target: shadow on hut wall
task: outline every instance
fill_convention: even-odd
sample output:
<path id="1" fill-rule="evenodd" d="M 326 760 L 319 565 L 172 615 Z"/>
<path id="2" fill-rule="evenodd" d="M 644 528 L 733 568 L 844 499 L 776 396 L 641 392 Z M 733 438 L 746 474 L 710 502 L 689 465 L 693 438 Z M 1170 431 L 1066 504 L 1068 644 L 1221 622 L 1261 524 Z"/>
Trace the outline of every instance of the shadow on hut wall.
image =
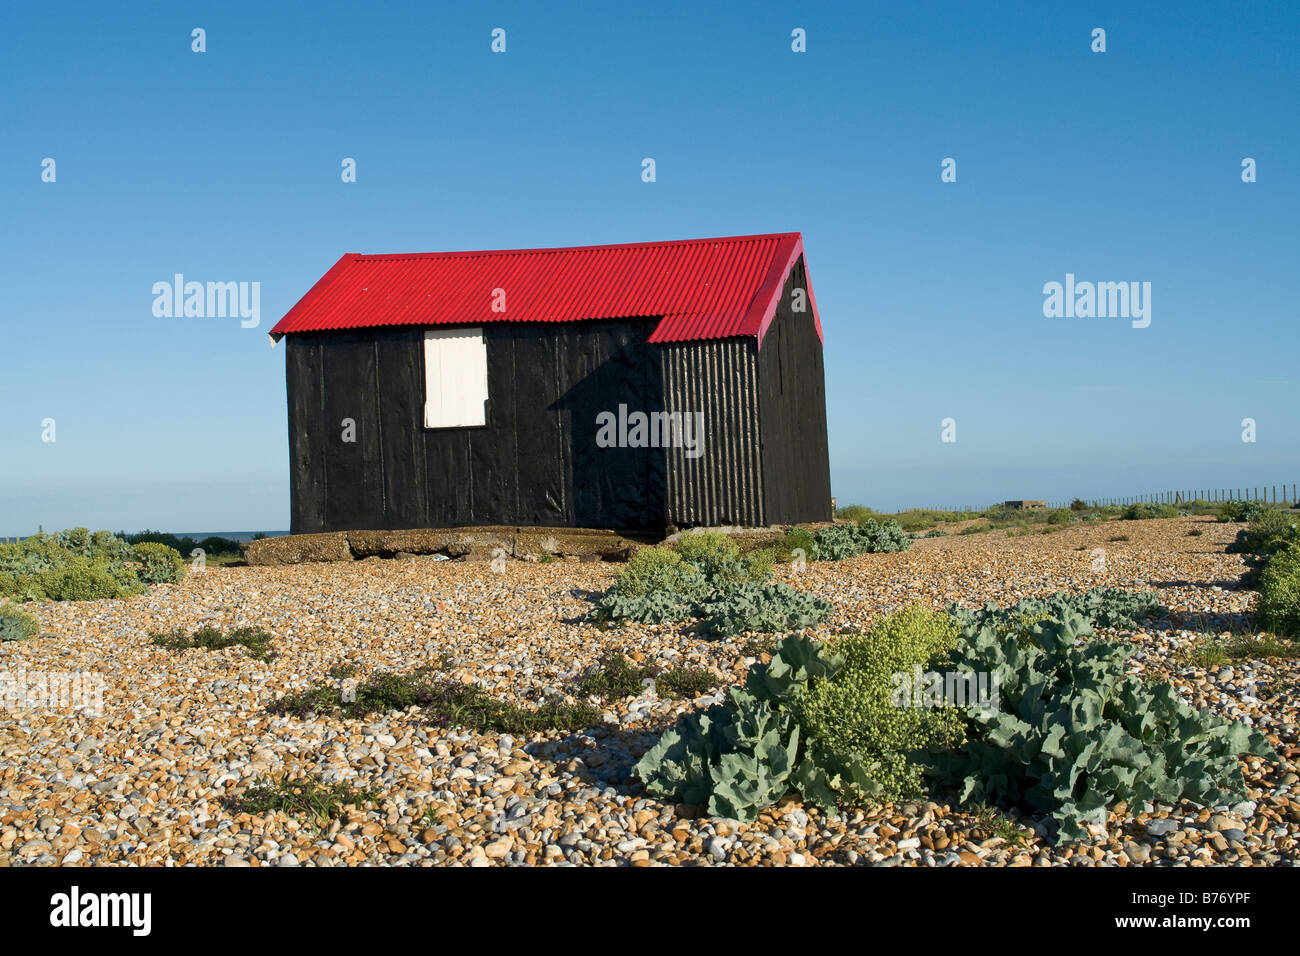
<path id="1" fill-rule="evenodd" d="M 569 380 L 574 382 L 550 407 L 559 413 L 564 427 L 572 521 L 578 527 L 607 527 L 625 531 L 660 532 L 665 524 L 666 449 L 657 446 L 633 447 L 626 439 L 636 439 L 635 431 L 618 426 L 636 411 L 646 416 L 663 411 L 663 382 L 658 347 L 644 342 L 648 330 L 640 323 L 625 330 L 607 327 L 605 334 L 570 338 L 561 359 L 570 371 Z M 601 432 L 601 416 L 612 416 L 615 428 Z M 615 444 L 606 444 L 612 434 Z"/>

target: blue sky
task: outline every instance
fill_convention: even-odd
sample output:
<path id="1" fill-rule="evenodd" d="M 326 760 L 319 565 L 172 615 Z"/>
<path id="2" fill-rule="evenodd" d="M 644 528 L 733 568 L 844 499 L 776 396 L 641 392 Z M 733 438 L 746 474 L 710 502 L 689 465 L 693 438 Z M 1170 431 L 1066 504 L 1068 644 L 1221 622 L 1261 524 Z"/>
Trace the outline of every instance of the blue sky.
<path id="1" fill-rule="evenodd" d="M 69 526 L 187 530 L 283 529 L 289 520 L 283 347 L 272 351 L 264 333 L 342 253 L 529 247 L 801 230 L 824 327 L 833 493 L 882 508 L 976 504 L 1012 497 L 1120 496 L 1158 489 L 1300 482 L 1297 181 L 1300 8 L 1293 4 L 767 4 L 542 4 L 121 4 L 15 6 L 0 37 L 0 199 L 4 212 L 0 262 L 0 535 Z M 261 282 L 261 328 L 243 329 L 237 319 L 154 318 L 152 284 L 180 272 L 193 279 Z M 1042 286 L 1069 273 L 1082 280 L 1151 282 L 1151 320 L 1044 318 Z M 507 29 L 507 53 L 489 51 L 492 28 Z M 340 182 L 342 158 L 357 159 L 357 183 Z M 191 53 L 191 28 L 207 30 L 207 53 Z M 957 183 L 939 181 L 944 157 L 957 159 Z M 790 51 L 792 28 L 807 30 L 807 53 Z M 1257 160 L 1258 182 L 1241 182 L 1242 158 Z M 657 183 L 641 182 L 641 159 L 656 159 Z M 1107 30 L 1105 54 L 1090 51 L 1092 28 Z M 1241 442 L 1242 418 L 1257 420 L 1257 442 Z M 56 159 L 57 182 L 41 182 L 43 158 Z M 957 421 L 957 442 L 940 442 L 945 417 Z M 42 442 L 43 419 L 55 419 L 57 441 Z"/>

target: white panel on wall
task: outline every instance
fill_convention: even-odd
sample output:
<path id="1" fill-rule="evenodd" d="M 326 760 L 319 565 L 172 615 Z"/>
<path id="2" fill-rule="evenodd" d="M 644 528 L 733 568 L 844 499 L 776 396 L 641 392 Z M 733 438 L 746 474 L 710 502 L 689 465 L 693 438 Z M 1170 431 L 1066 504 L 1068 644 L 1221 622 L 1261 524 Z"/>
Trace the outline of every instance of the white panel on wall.
<path id="1" fill-rule="evenodd" d="M 485 405 L 487 398 L 487 363 L 485 339 L 481 328 L 453 328 L 444 330 L 426 330 L 424 340 L 426 387 L 425 428 L 438 428 L 482 426 L 486 424 Z"/>

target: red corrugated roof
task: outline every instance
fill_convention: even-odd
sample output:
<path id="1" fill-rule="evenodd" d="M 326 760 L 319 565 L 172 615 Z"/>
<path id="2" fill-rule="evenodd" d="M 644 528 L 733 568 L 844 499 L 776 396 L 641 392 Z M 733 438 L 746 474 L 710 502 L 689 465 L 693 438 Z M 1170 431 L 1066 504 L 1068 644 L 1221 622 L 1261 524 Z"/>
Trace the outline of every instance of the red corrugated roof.
<path id="1" fill-rule="evenodd" d="M 801 233 L 784 233 L 665 242 L 543 249 L 381 255 L 345 254 L 270 331 L 273 341 L 295 332 L 397 325 L 481 324 L 491 322 L 558 322 L 608 318 L 661 317 L 649 341 L 670 342 L 749 336 L 762 340 L 774 314 L 787 276 L 804 251 Z M 505 311 L 492 311 L 497 289 L 504 290 Z M 810 286 L 807 292 L 819 336 L 823 333 Z"/>

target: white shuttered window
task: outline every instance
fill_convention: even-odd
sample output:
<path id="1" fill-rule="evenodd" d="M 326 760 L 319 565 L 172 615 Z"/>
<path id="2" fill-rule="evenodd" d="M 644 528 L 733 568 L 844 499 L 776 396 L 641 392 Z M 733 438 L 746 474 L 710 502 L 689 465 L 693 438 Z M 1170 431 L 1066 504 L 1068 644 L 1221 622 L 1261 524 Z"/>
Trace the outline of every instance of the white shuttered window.
<path id="1" fill-rule="evenodd" d="M 425 428 L 439 428 L 484 426 L 486 422 L 487 378 L 486 345 L 481 327 L 425 331 L 424 339 L 425 379 L 426 388 Z"/>

